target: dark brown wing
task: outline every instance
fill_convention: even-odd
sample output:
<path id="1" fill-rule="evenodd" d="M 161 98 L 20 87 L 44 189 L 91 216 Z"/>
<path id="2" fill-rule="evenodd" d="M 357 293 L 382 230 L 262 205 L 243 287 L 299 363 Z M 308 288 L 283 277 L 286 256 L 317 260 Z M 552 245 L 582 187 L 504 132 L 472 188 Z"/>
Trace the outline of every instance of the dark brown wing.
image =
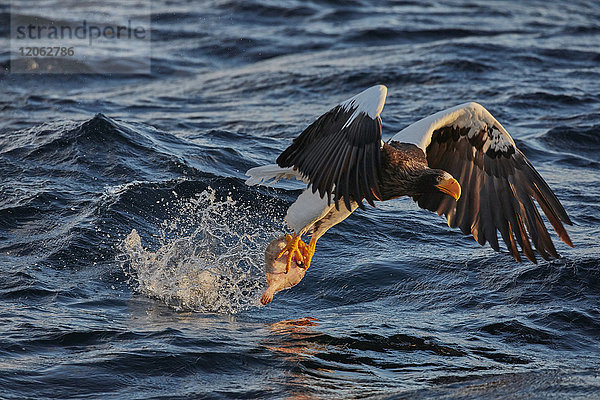
<path id="1" fill-rule="evenodd" d="M 379 85 L 368 89 L 356 96 L 342 103 L 320 117 L 302 132 L 278 158 L 276 163 L 281 167 L 292 167 L 308 178 L 314 193 L 318 190 L 321 197 L 327 196 L 330 204 L 332 195 L 336 206 L 339 210 L 339 200 L 343 197 L 346 208 L 351 211 L 350 201 L 354 200 L 363 208 L 362 200 L 366 199 L 368 203 L 374 206 L 374 201 L 380 197 L 378 183 L 381 167 L 381 142 L 382 129 L 380 115 L 387 90 L 385 86 Z"/>
<path id="2" fill-rule="evenodd" d="M 488 242 L 498 252 L 499 246 L 497 235 L 498 230 L 514 259 L 520 261 L 520 254 L 517 245 L 529 260 L 536 262 L 530 238 L 541 257 L 547 260 L 559 257 L 535 203 L 539 205 L 562 241 L 572 247 L 572 243 L 563 225 L 572 223 L 561 204 L 547 184 L 519 149 L 504 128 L 481 106 L 473 102 L 451 110 L 450 117 L 445 119 L 438 115 L 437 122 L 429 125 L 429 138 L 421 142 L 425 149 L 429 166 L 447 171 L 455 177 L 461 186 L 463 195 L 458 201 L 441 193 L 417 199 L 420 207 L 446 215 L 450 227 L 458 227 L 466 234 L 471 234 L 482 245 Z M 403 136 L 399 134 L 393 140 L 400 140 Z M 411 132 L 412 137 L 418 136 Z"/>

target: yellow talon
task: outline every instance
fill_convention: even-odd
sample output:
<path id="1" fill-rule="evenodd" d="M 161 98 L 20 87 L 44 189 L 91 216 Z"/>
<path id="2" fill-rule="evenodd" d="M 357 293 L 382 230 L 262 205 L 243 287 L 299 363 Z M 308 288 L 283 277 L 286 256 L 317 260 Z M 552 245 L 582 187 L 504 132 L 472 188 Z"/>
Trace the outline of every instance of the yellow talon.
<path id="1" fill-rule="evenodd" d="M 301 239 L 299 235 L 293 235 L 286 234 L 286 247 L 278 254 L 277 258 L 282 257 L 287 251 L 288 255 L 287 256 L 286 273 L 288 272 L 291 266 L 292 260 L 295 253 L 296 257 L 296 262 L 299 264 L 303 263 L 304 259 L 303 255 L 299 248 L 301 245 L 304 250 L 307 246 Z"/>
<path id="2" fill-rule="evenodd" d="M 316 241 L 317 240 L 312 237 L 311 236 L 311 240 L 308 246 L 304 245 L 305 246 L 303 249 L 305 253 L 304 254 L 304 269 L 308 269 L 310 265 L 316 249 Z"/>

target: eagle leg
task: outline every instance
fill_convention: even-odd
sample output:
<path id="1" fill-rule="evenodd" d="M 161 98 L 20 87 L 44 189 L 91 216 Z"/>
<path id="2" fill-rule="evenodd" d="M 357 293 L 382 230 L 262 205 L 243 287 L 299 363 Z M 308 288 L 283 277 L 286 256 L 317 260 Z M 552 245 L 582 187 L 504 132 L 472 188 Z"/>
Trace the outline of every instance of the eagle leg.
<path id="1" fill-rule="evenodd" d="M 303 249 L 307 247 L 305 243 L 301 240 L 300 235 L 293 235 L 286 234 L 286 247 L 278 254 L 277 258 L 281 258 L 287 251 L 287 255 L 286 274 L 287 274 L 290 268 L 294 255 L 296 255 L 296 261 L 299 265 L 303 263 L 304 259 L 303 255 L 299 248 L 301 242 Z"/>

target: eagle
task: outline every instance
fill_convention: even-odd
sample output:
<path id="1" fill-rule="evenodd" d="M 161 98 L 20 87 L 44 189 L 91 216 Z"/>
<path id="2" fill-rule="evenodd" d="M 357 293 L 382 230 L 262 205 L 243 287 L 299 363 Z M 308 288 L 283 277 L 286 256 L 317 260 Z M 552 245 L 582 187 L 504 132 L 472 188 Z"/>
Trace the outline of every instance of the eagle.
<path id="1" fill-rule="evenodd" d="M 488 243 L 496 251 L 500 251 L 498 231 L 513 259 L 520 262 L 522 253 L 532 262 L 537 263 L 535 251 L 545 260 L 559 257 L 535 202 L 544 214 L 561 240 L 569 246 L 574 247 L 562 223 L 572 225 L 571 220 L 552 190 L 517 146 L 505 128 L 479 103 L 469 102 L 439 112 L 418 121 L 397 133 L 386 142 L 382 141 L 382 122 L 381 117 L 388 89 L 382 84 L 369 88 L 332 108 L 307 127 L 277 159 L 275 164 L 251 168 L 246 172 L 248 185 L 264 184 L 282 179 L 298 179 L 306 183 L 306 188 L 288 209 L 285 220 L 292 233 L 286 236 L 286 245 L 277 258 L 287 255 L 287 269 L 294 259 L 306 269 L 310 266 L 318 240 L 329 229 L 347 218 L 358 208 L 365 209 L 364 201 L 375 208 L 375 203 L 408 195 L 422 208 L 445 216 L 448 225 L 472 236 L 481 245 Z M 304 234 L 311 234 L 308 246 L 302 239 Z"/>

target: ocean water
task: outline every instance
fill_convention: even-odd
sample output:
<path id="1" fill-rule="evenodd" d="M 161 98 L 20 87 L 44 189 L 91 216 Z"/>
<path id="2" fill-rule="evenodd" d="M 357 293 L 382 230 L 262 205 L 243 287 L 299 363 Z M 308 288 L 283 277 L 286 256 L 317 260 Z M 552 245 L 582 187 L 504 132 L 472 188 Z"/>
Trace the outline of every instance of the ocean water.
<path id="1" fill-rule="evenodd" d="M 389 1 L 212 1 L 156 0 L 152 6 L 152 74 L 9 74 L 9 52 L 0 50 L 0 298 L 0 398 L 156 399 L 161 398 L 600 398 L 600 62 L 600 7 L 593 1 Z M 555 242 L 562 259 L 521 264 L 447 227 L 442 218 L 418 208 L 410 199 L 397 199 L 357 213 L 328 232 L 319 242 L 313 263 L 300 285 L 281 293 L 265 308 L 258 301 L 265 286 L 262 255 L 268 242 L 285 231 L 283 215 L 300 191 L 298 186 L 248 187 L 243 184 L 246 169 L 271 162 L 313 120 L 334 105 L 376 83 L 390 88 L 382 116 L 385 139 L 421 117 L 469 100 L 480 102 L 502 123 L 560 199 L 575 225 L 567 227 L 575 248 Z M 9 8 L 0 5 L 0 20 L 8 21 Z M 7 24 L 0 24 L 0 34 L 7 36 Z"/>

